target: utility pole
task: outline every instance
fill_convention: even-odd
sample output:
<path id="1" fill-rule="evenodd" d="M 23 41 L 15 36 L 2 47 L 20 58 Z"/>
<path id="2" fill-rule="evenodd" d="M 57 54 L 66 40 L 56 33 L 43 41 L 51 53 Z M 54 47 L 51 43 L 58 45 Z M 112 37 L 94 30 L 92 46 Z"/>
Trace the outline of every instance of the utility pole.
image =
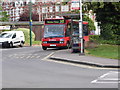
<path id="1" fill-rule="evenodd" d="M 32 4 L 31 0 L 30 0 L 29 4 L 29 8 L 30 14 L 29 12 L 30 18 L 29 17 L 30 22 L 29 20 L 30 32 L 30 46 L 32 46 Z"/>
<path id="2" fill-rule="evenodd" d="M 84 48 L 83 35 L 83 25 L 82 12 L 82 0 L 79 1 L 80 5 L 80 14 L 79 27 L 79 37 L 81 44 L 81 46 L 80 55 L 84 55 Z"/>

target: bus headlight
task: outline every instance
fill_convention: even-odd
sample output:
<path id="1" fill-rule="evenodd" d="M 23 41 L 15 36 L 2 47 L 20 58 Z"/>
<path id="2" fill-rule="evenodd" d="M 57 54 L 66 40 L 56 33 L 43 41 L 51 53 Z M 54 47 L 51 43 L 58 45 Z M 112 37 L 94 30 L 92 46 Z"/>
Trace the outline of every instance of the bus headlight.
<path id="1" fill-rule="evenodd" d="M 47 43 L 47 41 L 43 41 L 43 43 Z"/>

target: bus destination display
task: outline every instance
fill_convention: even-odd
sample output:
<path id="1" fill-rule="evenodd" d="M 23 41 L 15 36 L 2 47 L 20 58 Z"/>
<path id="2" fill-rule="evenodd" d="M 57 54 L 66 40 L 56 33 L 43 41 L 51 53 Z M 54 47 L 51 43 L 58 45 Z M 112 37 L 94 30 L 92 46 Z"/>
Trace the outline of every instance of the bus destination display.
<path id="1" fill-rule="evenodd" d="M 65 23 L 65 20 L 61 19 L 63 20 L 59 19 L 54 19 L 56 20 L 45 20 L 45 23 L 48 24 L 60 24 L 58 23 L 62 24 Z"/>

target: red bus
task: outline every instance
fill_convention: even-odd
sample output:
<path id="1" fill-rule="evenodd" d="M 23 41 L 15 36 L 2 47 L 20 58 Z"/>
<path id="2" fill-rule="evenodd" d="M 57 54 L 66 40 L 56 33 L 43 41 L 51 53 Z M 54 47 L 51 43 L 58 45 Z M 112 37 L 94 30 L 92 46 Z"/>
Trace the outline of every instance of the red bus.
<path id="1" fill-rule="evenodd" d="M 42 43 L 42 49 L 45 50 L 48 48 L 52 48 L 63 47 L 69 47 L 70 45 L 71 40 L 71 36 L 73 32 L 71 28 L 73 27 L 71 26 L 75 26 L 73 22 L 73 25 L 71 25 L 71 21 L 70 19 L 58 18 L 48 18 L 50 19 L 45 19 L 44 26 L 43 34 Z M 78 24 L 74 23 L 78 26 L 76 26 L 77 29 L 79 24 L 77 23 Z"/>

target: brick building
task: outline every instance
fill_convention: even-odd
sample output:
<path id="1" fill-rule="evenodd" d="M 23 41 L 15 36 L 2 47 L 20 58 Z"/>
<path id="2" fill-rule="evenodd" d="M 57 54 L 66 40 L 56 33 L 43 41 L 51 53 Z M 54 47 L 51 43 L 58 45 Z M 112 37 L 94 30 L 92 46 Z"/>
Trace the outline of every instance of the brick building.
<path id="1" fill-rule="evenodd" d="M 61 14 L 66 12 L 71 11 L 71 5 L 69 2 L 67 5 L 63 5 L 61 2 L 61 0 L 38 0 L 34 1 L 32 5 L 32 9 L 33 13 L 37 13 L 39 16 L 39 21 L 43 21 L 45 17 L 46 18 L 55 17 L 56 15 Z M 18 21 L 20 17 L 21 14 L 27 9 L 29 9 L 29 0 L 18 0 L 20 1 L 16 0 L 6 0 L 8 1 L 3 1 L 2 4 L 3 11 L 6 11 L 8 15 L 10 15 L 9 21 Z"/>

